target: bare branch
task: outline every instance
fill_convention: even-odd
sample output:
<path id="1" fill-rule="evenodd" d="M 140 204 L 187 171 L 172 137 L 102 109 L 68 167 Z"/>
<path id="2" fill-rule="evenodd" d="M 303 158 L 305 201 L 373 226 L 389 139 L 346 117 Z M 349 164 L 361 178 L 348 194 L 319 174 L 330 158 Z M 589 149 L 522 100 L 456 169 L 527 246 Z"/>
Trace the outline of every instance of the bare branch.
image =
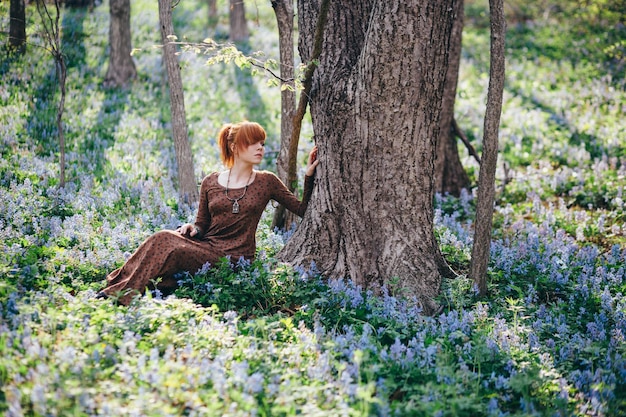
<path id="1" fill-rule="evenodd" d="M 470 142 L 465 134 L 461 129 L 458 124 L 454 117 L 452 120 L 452 125 L 455 135 L 460 138 L 466 147 L 470 155 L 473 156 L 480 166 L 481 160 L 475 149 Z"/>

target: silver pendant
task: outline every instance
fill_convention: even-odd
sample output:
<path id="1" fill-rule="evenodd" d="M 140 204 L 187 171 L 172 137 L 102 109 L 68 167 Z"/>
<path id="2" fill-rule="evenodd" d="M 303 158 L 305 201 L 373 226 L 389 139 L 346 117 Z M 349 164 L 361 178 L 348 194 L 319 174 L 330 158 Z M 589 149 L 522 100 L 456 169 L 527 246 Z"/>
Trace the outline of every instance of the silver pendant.
<path id="1" fill-rule="evenodd" d="M 234 201 L 233 204 L 232 209 L 232 213 L 236 214 L 239 213 L 239 205 L 237 201 Z"/>

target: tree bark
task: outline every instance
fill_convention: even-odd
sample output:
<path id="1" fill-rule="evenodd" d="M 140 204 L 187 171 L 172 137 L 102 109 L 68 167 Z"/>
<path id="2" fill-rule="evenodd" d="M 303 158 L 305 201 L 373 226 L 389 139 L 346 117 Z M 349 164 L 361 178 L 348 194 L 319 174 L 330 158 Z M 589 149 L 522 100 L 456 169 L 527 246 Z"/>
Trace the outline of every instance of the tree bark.
<path id="1" fill-rule="evenodd" d="M 294 58 L 294 0 L 272 0 L 271 4 L 275 12 L 278 27 L 279 37 L 280 69 L 281 87 L 288 87 L 281 89 L 281 140 L 279 152 L 277 159 L 277 174 L 284 183 L 288 184 L 289 151 L 293 128 L 293 121 L 296 109 L 296 97 L 294 77 L 295 73 L 294 68 L 295 63 Z M 295 216 L 286 211 L 284 207 L 279 204 L 274 213 L 272 228 L 289 229 L 296 220 Z"/>
<path id="2" fill-rule="evenodd" d="M 490 70 L 490 76 L 484 125 L 483 148 L 478 184 L 474 242 L 472 248 L 470 268 L 470 276 L 480 295 L 486 295 L 487 289 L 486 274 L 489 260 L 495 189 L 495 173 L 497 164 L 498 146 L 498 137 L 505 77 L 505 39 L 506 23 L 504 17 L 503 0 L 490 0 L 491 41 Z"/>
<path id="3" fill-rule="evenodd" d="M 10 0 L 10 12 L 9 35 L 9 44 L 10 48 L 22 54 L 25 50 L 26 40 L 25 4 L 24 0 Z"/>
<path id="4" fill-rule="evenodd" d="M 230 14 L 229 12 L 230 32 L 229 39 L 233 42 L 244 42 L 248 40 L 249 36 L 245 12 L 244 0 L 230 0 Z"/>
<path id="5" fill-rule="evenodd" d="M 450 44 L 450 53 L 443 98 L 439 137 L 437 148 L 435 167 L 435 191 L 443 194 L 448 193 L 455 196 L 459 196 L 462 190 L 470 186 L 469 178 L 460 160 L 454 126 L 454 109 L 461 57 L 463 21 L 463 0 L 457 0 L 454 11 L 456 17 L 452 29 Z"/>
<path id="6" fill-rule="evenodd" d="M 109 66 L 104 81 L 104 86 L 122 87 L 130 80 L 135 78 L 137 74 L 135 64 L 131 55 L 132 48 L 130 19 L 131 13 L 131 5 L 130 0 L 110 0 L 110 22 L 109 35 L 110 49 Z"/>
<path id="7" fill-rule="evenodd" d="M 176 55 L 176 48 L 170 38 L 174 36 L 172 17 L 171 0 L 159 0 L 159 15 L 163 48 L 163 58 L 165 62 L 168 76 L 171 106 L 172 128 L 178 168 L 179 193 L 182 202 L 192 204 L 198 202 L 198 189 L 195 178 L 193 160 L 189 142 L 185 111 L 183 89 L 180 69 Z"/>
<path id="8" fill-rule="evenodd" d="M 285 260 L 308 267 L 311 262 L 327 277 L 350 277 L 359 285 L 374 289 L 384 285 L 392 286 L 396 278 L 399 292 L 419 298 L 426 314 L 437 310 L 435 298 L 439 292 L 442 275 L 451 273 L 440 252 L 433 231 L 434 164 L 451 34 L 454 17 L 455 0 L 433 2 L 426 0 L 351 1 L 335 0 L 331 4 L 324 40 L 325 47 L 315 74 L 310 100 L 311 112 L 320 161 L 313 198 L 306 216 L 279 256 Z M 309 60 L 319 1 L 299 0 L 300 52 L 304 62 Z"/>

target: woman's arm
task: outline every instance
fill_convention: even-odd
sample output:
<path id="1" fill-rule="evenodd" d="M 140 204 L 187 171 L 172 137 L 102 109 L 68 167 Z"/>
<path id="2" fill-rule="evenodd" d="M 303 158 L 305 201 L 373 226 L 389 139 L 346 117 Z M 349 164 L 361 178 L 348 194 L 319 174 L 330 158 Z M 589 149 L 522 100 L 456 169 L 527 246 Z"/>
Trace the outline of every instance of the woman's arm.
<path id="1" fill-rule="evenodd" d="M 188 235 L 192 237 L 202 238 L 203 236 L 209 228 L 211 221 L 211 217 L 208 206 L 207 192 L 208 188 L 209 176 L 206 176 L 201 184 L 200 193 L 200 197 L 197 216 L 194 224 L 187 223 L 179 228 L 178 231 L 183 235 Z"/>
<path id="2" fill-rule="evenodd" d="M 320 161 L 317 158 L 317 145 L 310 151 L 307 166 L 305 173 L 303 197 L 301 201 L 290 191 L 288 189 L 277 176 L 273 175 L 273 193 L 272 198 L 293 213 L 301 217 L 304 215 L 313 190 L 315 170 Z"/>

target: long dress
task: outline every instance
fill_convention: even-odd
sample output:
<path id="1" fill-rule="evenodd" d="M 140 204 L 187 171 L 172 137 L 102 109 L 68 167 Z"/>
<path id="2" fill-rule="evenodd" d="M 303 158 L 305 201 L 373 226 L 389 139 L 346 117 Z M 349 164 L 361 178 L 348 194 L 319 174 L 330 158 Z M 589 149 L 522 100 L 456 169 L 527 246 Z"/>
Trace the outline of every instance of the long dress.
<path id="1" fill-rule="evenodd" d="M 120 304 L 128 305 L 134 297 L 145 292 L 145 288 L 156 288 L 170 293 L 177 285 L 176 274 L 185 271 L 194 273 L 208 262 L 215 266 L 221 258 L 228 256 L 234 261 L 242 257 L 249 260 L 254 259 L 256 248 L 256 229 L 267 204 L 270 200 L 275 200 L 296 215 L 304 216 L 313 188 L 313 177 L 305 177 L 303 197 L 301 202 L 287 188 L 275 174 L 267 171 L 257 171 L 254 179 L 247 188 L 229 189 L 226 196 L 226 188 L 218 183 L 218 173 L 212 173 L 204 178 L 201 185 L 198 211 L 194 225 L 199 229 L 200 233 L 192 238 L 182 235 L 176 231 L 168 230 L 160 231 L 147 238 L 127 260 L 123 266 L 113 271 L 108 275 L 106 288 L 98 294 L 102 297 L 115 297 Z M 233 200 L 239 198 L 239 213 L 233 213 Z"/>

